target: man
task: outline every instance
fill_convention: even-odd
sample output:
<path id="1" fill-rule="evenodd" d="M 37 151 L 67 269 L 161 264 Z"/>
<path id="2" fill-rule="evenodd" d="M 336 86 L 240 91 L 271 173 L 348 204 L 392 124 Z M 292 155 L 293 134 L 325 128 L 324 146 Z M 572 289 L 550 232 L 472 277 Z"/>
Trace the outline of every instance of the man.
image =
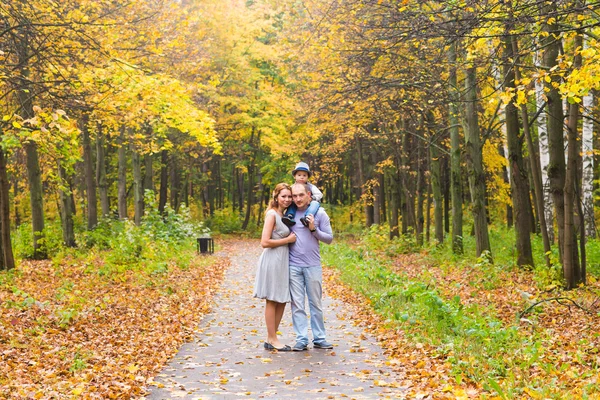
<path id="1" fill-rule="evenodd" d="M 310 321 L 313 337 L 313 347 L 320 349 L 330 349 L 334 346 L 327 341 L 323 318 L 322 303 L 322 271 L 319 246 L 319 241 L 329 244 L 334 240 L 329 217 L 323 208 L 319 208 L 316 214 L 306 216 L 307 226 L 297 223 L 291 227 L 296 236 L 296 242 L 289 245 L 290 289 L 293 327 L 296 334 L 296 342 L 292 349 L 294 351 L 303 351 L 308 349 L 308 319 L 305 307 L 305 298 L 308 297 L 310 316 Z M 304 217 L 312 198 L 310 190 L 306 184 L 296 183 L 292 185 L 292 198 L 297 207 L 294 219 L 298 223 Z"/>

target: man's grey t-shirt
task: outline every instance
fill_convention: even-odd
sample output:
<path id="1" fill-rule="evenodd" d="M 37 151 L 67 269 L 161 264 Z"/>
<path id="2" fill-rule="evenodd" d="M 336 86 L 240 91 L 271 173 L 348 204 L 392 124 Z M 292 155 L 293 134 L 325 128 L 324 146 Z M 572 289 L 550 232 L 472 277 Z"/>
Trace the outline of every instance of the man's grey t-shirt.
<path id="1" fill-rule="evenodd" d="M 290 228 L 296 235 L 296 242 L 289 244 L 289 265 L 301 267 L 320 266 L 321 262 L 319 247 L 319 240 L 329 245 L 333 239 L 333 235 L 329 217 L 323 208 L 320 208 L 316 214 L 314 223 L 316 231 L 312 232 L 300 222 L 300 218 L 304 217 L 306 210 L 297 210 L 295 216 L 296 224 Z"/>

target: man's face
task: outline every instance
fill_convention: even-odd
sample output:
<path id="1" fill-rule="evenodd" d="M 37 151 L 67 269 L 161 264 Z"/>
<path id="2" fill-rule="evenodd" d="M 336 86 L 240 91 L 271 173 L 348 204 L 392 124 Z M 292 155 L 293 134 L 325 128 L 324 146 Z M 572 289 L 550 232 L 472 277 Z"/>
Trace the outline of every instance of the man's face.
<path id="1" fill-rule="evenodd" d="M 311 196 L 310 192 L 307 192 L 304 185 L 292 185 L 292 198 L 298 209 L 303 210 L 308 207 L 311 201 Z"/>
<path id="2" fill-rule="evenodd" d="M 295 182 L 298 183 L 306 184 L 309 176 L 307 172 L 303 171 L 297 171 L 295 175 L 294 174 Z"/>

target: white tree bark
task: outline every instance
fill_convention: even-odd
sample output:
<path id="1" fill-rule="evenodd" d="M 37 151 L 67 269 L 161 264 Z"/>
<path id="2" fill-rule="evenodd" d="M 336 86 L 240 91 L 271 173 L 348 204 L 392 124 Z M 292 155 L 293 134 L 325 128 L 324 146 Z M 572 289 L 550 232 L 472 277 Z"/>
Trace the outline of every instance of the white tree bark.
<path id="1" fill-rule="evenodd" d="M 546 222 L 548 227 L 548 234 L 551 242 L 554 242 L 553 205 L 552 196 L 550 192 L 548 176 L 547 172 L 550 158 L 549 157 L 547 127 L 546 123 L 547 119 L 546 111 L 540 113 L 537 119 L 537 124 L 539 148 L 540 160 L 544 193 L 544 206 Z M 538 111 L 544 104 L 545 100 L 544 89 L 544 83 L 540 80 L 536 80 L 535 84 L 536 96 L 536 104 Z M 541 55 L 537 53 L 535 55 L 535 66 L 541 66 Z"/>
<path id="2" fill-rule="evenodd" d="M 504 156 L 507 161 L 506 165 L 508 176 L 508 182 L 510 186 L 510 176 L 511 178 L 510 163 L 508 157 L 507 134 L 506 129 L 506 125 L 503 121 L 500 126 L 500 130 L 502 134 L 503 142 Z M 496 90 L 502 90 L 502 77 L 498 66 L 495 62 L 492 67 L 492 71 L 495 81 Z M 505 105 L 501 103 L 498 114 L 502 121 L 506 120 L 505 119 Z M 490 45 L 490 51 L 493 51 L 493 47 L 494 46 Z"/>
<path id="3" fill-rule="evenodd" d="M 584 216 L 586 223 L 586 237 L 595 237 L 594 209 L 593 208 L 593 174 L 594 170 L 593 143 L 593 130 L 594 124 L 592 120 L 586 117 L 592 117 L 594 99 L 591 90 L 587 95 L 583 97 L 583 103 L 582 147 L 583 169 L 582 174 L 583 208 Z M 584 44 L 584 48 L 587 47 L 587 40 Z"/>

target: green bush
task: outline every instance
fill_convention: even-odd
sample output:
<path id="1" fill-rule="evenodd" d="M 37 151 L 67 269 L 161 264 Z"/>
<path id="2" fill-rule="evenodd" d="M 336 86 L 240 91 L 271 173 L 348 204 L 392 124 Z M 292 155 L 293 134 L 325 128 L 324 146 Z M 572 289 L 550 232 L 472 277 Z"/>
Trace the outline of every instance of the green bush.
<path id="1" fill-rule="evenodd" d="M 51 258 L 60 252 L 64 246 L 62 232 L 62 228 L 60 220 L 46 220 L 43 232 L 43 237 L 38 240 L 41 252 L 44 252 Z M 13 252 L 17 258 L 24 258 L 26 259 L 34 257 L 33 244 L 33 231 L 30 223 L 25 223 L 18 226 L 12 235 Z"/>
<path id="2" fill-rule="evenodd" d="M 349 235 L 361 235 L 365 228 L 364 213 L 360 203 L 356 203 L 351 206 L 334 205 L 324 204 L 323 207 L 331 219 L 332 228 L 336 234 Z"/>
<path id="3" fill-rule="evenodd" d="M 206 227 L 213 231 L 227 234 L 230 233 L 236 233 L 241 231 L 243 219 L 240 213 L 236 210 L 232 210 L 230 206 L 219 210 L 215 210 L 212 216 L 205 221 Z"/>

